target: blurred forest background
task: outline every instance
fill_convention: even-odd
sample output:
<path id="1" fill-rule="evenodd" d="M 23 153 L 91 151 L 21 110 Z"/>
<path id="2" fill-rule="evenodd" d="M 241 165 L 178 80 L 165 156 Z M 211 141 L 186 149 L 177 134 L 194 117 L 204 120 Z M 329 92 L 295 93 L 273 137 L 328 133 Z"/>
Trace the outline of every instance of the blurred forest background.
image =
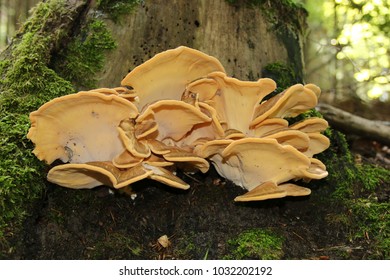
<path id="1" fill-rule="evenodd" d="M 390 0 L 372 0 L 368 1 L 358 0 L 295 0 L 294 3 L 299 4 L 306 8 L 309 14 L 306 43 L 304 47 L 305 54 L 306 72 L 305 81 L 319 85 L 324 93 L 322 102 L 330 104 L 365 118 L 390 122 L 390 116 L 390 56 Z M 0 51 L 5 49 L 23 21 L 27 18 L 31 10 L 40 0 L 0 0 Z"/>

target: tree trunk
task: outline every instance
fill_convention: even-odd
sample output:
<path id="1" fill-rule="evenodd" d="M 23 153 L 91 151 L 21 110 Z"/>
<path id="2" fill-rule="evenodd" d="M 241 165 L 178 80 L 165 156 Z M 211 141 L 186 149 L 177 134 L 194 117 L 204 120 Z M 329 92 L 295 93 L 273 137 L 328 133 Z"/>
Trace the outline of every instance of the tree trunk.
<path id="1" fill-rule="evenodd" d="M 176 0 L 154 0 L 145 2 L 135 8 L 132 12 L 121 19 L 119 24 L 108 20 L 108 25 L 118 45 L 116 50 L 108 54 L 107 61 L 99 81 L 99 86 L 113 86 L 118 84 L 123 76 L 136 66 L 162 51 L 182 45 L 200 50 L 219 59 L 229 75 L 245 80 L 254 80 L 261 77 L 265 66 L 272 63 L 279 62 L 290 66 L 295 72 L 298 79 L 302 79 L 303 60 L 300 46 L 302 45 L 302 26 L 298 24 L 294 25 L 289 22 L 283 22 L 286 18 L 303 23 L 305 18 L 302 10 L 296 8 L 294 16 L 285 17 L 286 7 L 281 4 L 271 4 L 271 0 L 260 6 L 245 4 L 246 1 L 235 1 L 239 4 L 232 5 L 225 0 L 208 1 L 204 0 L 184 1 Z"/>

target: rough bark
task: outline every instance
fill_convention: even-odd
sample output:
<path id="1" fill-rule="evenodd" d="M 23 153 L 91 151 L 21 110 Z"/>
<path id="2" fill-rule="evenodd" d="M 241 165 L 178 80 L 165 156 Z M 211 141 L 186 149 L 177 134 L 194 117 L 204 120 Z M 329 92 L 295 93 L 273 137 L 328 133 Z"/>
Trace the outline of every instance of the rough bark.
<path id="1" fill-rule="evenodd" d="M 390 145 L 390 127 L 385 122 L 369 120 L 347 112 L 327 104 L 319 104 L 318 109 L 329 122 L 331 126 L 344 132 L 350 134 L 356 134 L 365 138 L 376 140 L 385 144 Z"/>
<path id="2" fill-rule="evenodd" d="M 244 80 L 255 80 L 262 76 L 262 71 L 265 65 L 276 62 L 280 62 L 291 66 L 301 79 L 303 66 L 301 50 L 302 38 L 299 27 L 290 28 L 280 22 L 284 11 L 281 10 L 282 4 L 267 4 L 261 7 L 244 4 L 231 5 L 225 0 L 208 1 L 204 0 L 185 1 L 175 0 L 154 0 L 145 2 L 121 20 L 119 24 L 108 20 L 108 25 L 118 44 L 117 49 L 109 54 L 105 68 L 100 78 L 99 86 L 117 86 L 122 77 L 135 67 L 159 52 L 182 45 L 195 48 L 219 59 L 226 69 L 228 74 Z"/>

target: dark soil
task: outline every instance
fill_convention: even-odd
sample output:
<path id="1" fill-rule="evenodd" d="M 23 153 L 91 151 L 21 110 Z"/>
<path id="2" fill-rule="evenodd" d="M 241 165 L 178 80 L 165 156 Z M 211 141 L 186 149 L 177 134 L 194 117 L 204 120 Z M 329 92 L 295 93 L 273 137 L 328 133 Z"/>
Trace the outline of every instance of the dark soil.
<path id="1" fill-rule="evenodd" d="M 221 259 L 229 254 L 229 240 L 237 237 L 239 233 L 249 229 L 267 229 L 283 237 L 283 259 L 362 259 L 367 258 L 369 242 L 351 242 L 348 235 L 349 230 L 340 224 L 332 223 L 329 217 L 347 210 L 329 205 L 327 198 L 332 191 L 332 186 L 327 186 L 326 181 L 322 188 L 313 188 L 310 196 L 303 198 L 289 198 L 252 203 L 235 203 L 233 199 L 245 191 L 218 176 L 213 168 L 208 174 L 179 175 L 191 185 L 190 191 L 174 190 L 153 181 L 143 181 L 133 186 L 132 192 L 137 194 L 134 200 L 127 192 L 111 191 L 105 186 L 91 190 L 74 190 L 48 185 L 47 192 L 25 223 L 23 235 L 15 237 L 14 246 L 9 258 L 18 259 L 201 259 Z M 157 239 L 166 234 L 171 242 L 167 249 L 157 243 Z M 364 154 L 364 160 L 370 160 L 370 154 Z M 389 185 L 383 190 L 389 195 Z"/>

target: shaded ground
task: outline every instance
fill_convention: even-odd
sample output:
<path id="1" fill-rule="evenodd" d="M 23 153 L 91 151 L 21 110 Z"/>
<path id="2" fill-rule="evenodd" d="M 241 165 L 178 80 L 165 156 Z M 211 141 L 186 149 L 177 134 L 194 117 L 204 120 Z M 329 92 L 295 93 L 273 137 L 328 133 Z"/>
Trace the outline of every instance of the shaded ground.
<path id="1" fill-rule="evenodd" d="M 107 188 L 103 187 L 92 190 L 72 190 L 49 185 L 46 193 L 25 224 L 25 230 L 21 237 L 17 237 L 10 258 L 21 259 L 172 259 L 219 259 L 228 257 L 232 249 L 230 241 L 248 229 L 266 229 L 283 238 L 282 259 L 364 259 L 370 256 L 370 239 L 352 242 L 349 237 L 349 229 L 332 221 L 332 217 L 346 210 L 329 204 L 328 198 L 332 190 L 332 186 L 324 186 L 314 189 L 311 196 L 297 199 L 291 198 L 254 203 L 241 204 L 233 202 L 234 197 L 244 192 L 243 190 L 220 178 L 213 169 L 206 175 L 202 174 L 188 175 L 178 174 L 191 185 L 190 191 L 175 191 L 153 181 L 143 181 L 132 187 L 137 196 L 134 200 L 124 192 L 110 192 Z M 157 245 L 157 239 L 163 235 L 167 235 L 171 243 L 167 249 Z M 385 203 L 389 202 L 390 188 L 388 184 L 379 188 Z M 373 153 L 366 153 L 362 160 L 372 160 Z M 248 258 L 261 258 L 249 255 Z"/>

